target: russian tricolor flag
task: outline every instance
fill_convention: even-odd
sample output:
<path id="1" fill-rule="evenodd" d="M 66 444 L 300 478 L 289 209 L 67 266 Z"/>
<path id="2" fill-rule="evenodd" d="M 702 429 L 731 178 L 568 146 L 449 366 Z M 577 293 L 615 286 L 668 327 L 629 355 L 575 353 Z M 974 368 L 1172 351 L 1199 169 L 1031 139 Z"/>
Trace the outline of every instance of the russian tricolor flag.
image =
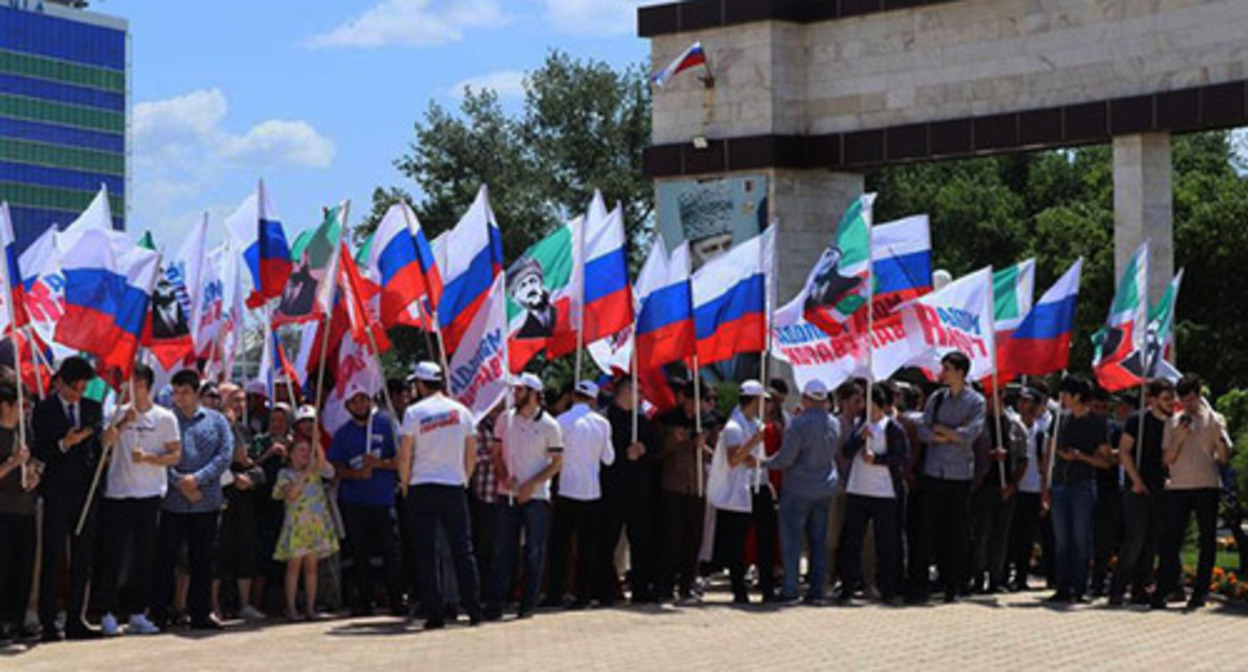
<path id="1" fill-rule="evenodd" d="M 694 354 L 696 339 L 694 326 L 691 285 L 689 275 L 689 251 L 687 242 L 680 245 L 669 256 L 662 238 L 657 236 L 651 251 L 637 278 L 638 310 L 635 339 L 639 370 L 652 369 L 686 359 Z"/>
<path id="2" fill-rule="evenodd" d="M 415 214 L 407 204 L 400 202 L 391 207 L 380 222 L 369 247 L 367 263 L 374 273 L 381 289 L 379 316 L 384 326 L 406 325 L 428 328 L 422 317 L 435 311 L 443 290 L 441 275 L 431 246 Z"/>
<path id="3" fill-rule="evenodd" d="M 584 247 L 581 258 L 585 260 L 582 277 L 583 289 L 581 312 L 584 343 L 590 343 L 617 333 L 629 326 L 633 318 L 633 298 L 628 276 L 628 259 L 626 250 L 622 208 L 618 205 L 610 214 L 605 212 L 600 194 L 596 190 L 593 205 L 584 225 Z"/>
<path id="4" fill-rule="evenodd" d="M 256 195 L 249 197 L 226 221 L 227 228 L 238 242 L 244 259 L 253 281 L 253 289 L 246 302 L 248 308 L 255 308 L 274 298 L 282 296 L 292 271 L 291 252 L 278 214 L 269 200 L 264 182 L 260 180 Z"/>
<path id="5" fill-rule="evenodd" d="M 707 57 L 699 40 L 691 45 L 668 65 L 651 76 L 652 83 L 660 87 L 664 86 L 673 77 L 681 72 L 697 66 L 707 64 Z"/>
<path id="6" fill-rule="evenodd" d="M 2 270 L 6 293 L 5 300 L 9 301 L 11 308 L 7 317 L 10 322 L 10 327 L 15 330 L 26 327 L 30 321 L 26 308 L 24 283 L 20 269 L 16 242 L 12 227 L 11 215 L 6 201 L 0 204 L 0 246 L 3 250 L 4 269 Z"/>
<path id="7" fill-rule="evenodd" d="M 900 304 L 931 292 L 931 246 L 929 217 L 925 214 L 908 217 L 875 226 L 872 232 L 872 272 L 875 285 L 873 292 L 874 318 L 877 324 L 896 316 L 894 309 Z"/>
<path id="8" fill-rule="evenodd" d="M 444 274 L 445 282 L 437 313 L 445 350 L 448 356 L 456 350 L 477 311 L 487 298 L 495 277 L 502 272 L 503 262 L 501 235 L 488 201 L 488 188 L 483 184 L 470 208 L 453 229 L 447 232 L 444 244 L 445 257 L 438 262 Z"/>
<path id="9" fill-rule="evenodd" d="M 775 227 L 768 227 L 765 231 L 707 263 L 691 278 L 698 365 L 705 366 L 729 359 L 738 353 L 761 352 L 767 348 L 767 315 L 768 285 L 771 271 Z"/>
<path id="10" fill-rule="evenodd" d="M 115 386 L 130 376 L 149 306 L 152 289 L 158 272 L 159 253 L 134 246 L 123 255 L 115 256 L 106 233 L 99 231 L 87 231 L 65 255 L 62 264 L 65 280 L 65 312 L 56 329 L 55 339 L 67 347 L 90 353 L 98 357 L 97 370 Z"/>
<path id="11" fill-rule="evenodd" d="M 1068 368 L 1070 346 L 1075 326 L 1078 293 L 1083 259 L 1079 258 L 1045 293 L 1029 312 L 1009 339 L 999 344 L 997 354 L 1001 383 L 1018 375 L 1046 375 Z"/>

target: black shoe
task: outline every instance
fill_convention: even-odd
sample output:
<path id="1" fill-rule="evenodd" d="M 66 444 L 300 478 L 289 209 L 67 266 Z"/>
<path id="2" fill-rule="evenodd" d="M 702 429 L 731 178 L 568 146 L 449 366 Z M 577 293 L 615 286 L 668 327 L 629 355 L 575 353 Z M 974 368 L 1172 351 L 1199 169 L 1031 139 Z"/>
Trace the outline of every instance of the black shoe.
<path id="1" fill-rule="evenodd" d="M 44 643 L 52 643 L 62 641 L 65 639 L 65 635 L 62 630 L 55 626 L 45 626 L 40 637 L 40 641 Z"/>
<path id="2" fill-rule="evenodd" d="M 539 608 L 553 609 L 560 608 L 564 605 L 561 600 L 550 597 L 547 597 L 539 603 Z"/>
<path id="3" fill-rule="evenodd" d="M 1070 600 L 1070 604 L 1088 604 L 1091 600 L 1086 596 L 1082 594 L 1075 594 Z"/>
<path id="4" fill-rule="evenodd" d="M 1164 595 L 1159 595 L 1155 594 L 1149 601 L 1149 610 L 1165 610 L 1167 607 L 1167 601 Z"/>
<path id="5" fill-rule="evenodd" d="M 501 607 L 495 606 L 489 606 L 483 612 L 483 618 L 487 621 L 497 621 L 502 619 L 502 612 Z"/>
<path id="6" fill-rule="evenodd" d="M 455 622 L 458 618 L 458 607 L 452 604 L 448 604 L 443 607 L 443 619 L 449 622 Z"/>
<path id="7" fill-rule="evenodd" d="M 468 611 L 469 627 L 475 627 L 480 625 L 483 619 L 483 613 L 480 608 Z"/>
<path id="8" fill-rule="evenodd" d="M 1147 592 L 1142 591 L 1138 593 L 1133 592 L 1130 602 L 1131 605 L 1140 606 L 1146 606 L 1150 604 L 1150 597 Z"/>
<path id="9" fill-rule="evenodd" d="M 1111 607 L 1120 607 L 1124 606 L 1125 602 L 1124 596 L 1119 593 L 1114 593 L 1109 596 L 1107 604 Z"/>
<path id="10" fill-rule="evenodd" d="M 446 624 L 443 618 L 430 618 L 424 622 L 422 630 L 429 631 L 443 629 Z"/>
<path id="11" fill-rule="evenodd" d="M 1207 603 L 1206 597 L 1194 595 L 1188 600 L 1186 607 L 1187 610 L 1196 610 L 1205 607 Z"/>
<path id="12" fill-rule="evenodd" d="M 24 625 L 17 629 L 15 633 L 16 639 L 23 642 L 30 642 L 39 641 L 41 634 L 41 630 L 38 626 L 30 627 Z"/>
<path id="13" fill-rule="evenodd" d="M 944 603 L 949 604 L 955 603 L 958 601 L 959 597 L 957 593 L 952 591 L 950 591 L 945 593 L 943 599 Z"/>
<path id="14" fill-rule="evenodd" d="M 1058 591 L 1046 599 L 1045 602 L 1052 604 L 1065 604 L 1071 602 L 1071 594 L 1062 591 Z"/>
<path id="15" fill-rule="evenodd" d="M 564 606 L 566 610 L 584 610 L 590 605 L 589 600 L 578 598 Z"/>
<path id="16" fill-rule="evenodd" d="M 750 603 L 749 596 L 745 594 L 741 594 L 739 595 L 735 595 L 732 601 L 734 605 L 735 604 L 744 605 Z"/>
<path id="17" fill-rule="evenodd" d="M 517 612 L 516 617 L 517 620 L 523 620 L 527 619 L 532 618 L 533 614 L 532 609 L 530 608 L 521 607 Z"/>
<path id="18" fill-rule="evenodd" d="M 224 630 L 224 625 L 214 617 L 210 615 L 201 619 L 193 619 L 190 625 L 191 630 L 210 631 L 220 631 Z"/>

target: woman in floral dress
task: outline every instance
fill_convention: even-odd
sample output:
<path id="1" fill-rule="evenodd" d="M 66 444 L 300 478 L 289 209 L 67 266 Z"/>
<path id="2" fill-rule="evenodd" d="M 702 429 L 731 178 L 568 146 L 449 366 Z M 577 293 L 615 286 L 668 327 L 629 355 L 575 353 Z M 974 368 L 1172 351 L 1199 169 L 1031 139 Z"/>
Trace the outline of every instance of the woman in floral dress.
<path id="1" fill-rule="evenodd" d="M 273 558 L 286 563 L 285 584 L 286 612 L 288 620 L 299 620 L 296 604 L 299 576 L 302 571 L 305 593 L 305 614 L 309 620 L 316 619 L 317 566 L 319 559 L 329 556 L 338 551 L 338 541 L 330 515 L 324 480 L 333 477 L 333 469 L 320 451 L 314 451 L 309 442 L 300 440 L 291 448 L 288 466 L 279 472 L 273 491 L 273 498 L 285 501 L 285 518 Z"/>

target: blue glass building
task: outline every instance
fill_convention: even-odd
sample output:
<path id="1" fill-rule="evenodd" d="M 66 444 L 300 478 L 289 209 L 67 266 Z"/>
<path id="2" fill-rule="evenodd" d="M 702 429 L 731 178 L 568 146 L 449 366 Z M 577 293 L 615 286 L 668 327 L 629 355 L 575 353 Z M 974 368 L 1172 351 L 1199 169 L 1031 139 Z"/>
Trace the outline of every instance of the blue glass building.
<path id="1" fill-rule="evenodd" d="M 123 20 L 83 10 L 85 2 L 38 0 L 0 0 L 0 200 L 9 201 L 19 246 L 24 248 L 52 224 L 68 225 L 87 206 L 103 184 L 107 186 L 115 229 L 123 228 L 128 181 L 127 140 L 128 114 L 128 24 Z"/>

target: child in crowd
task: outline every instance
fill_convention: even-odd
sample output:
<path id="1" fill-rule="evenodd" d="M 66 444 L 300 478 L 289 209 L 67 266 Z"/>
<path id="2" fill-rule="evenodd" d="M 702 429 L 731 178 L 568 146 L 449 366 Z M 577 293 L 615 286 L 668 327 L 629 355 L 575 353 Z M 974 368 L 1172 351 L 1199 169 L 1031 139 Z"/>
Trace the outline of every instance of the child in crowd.
<path id="1" fill-rule="evenodd" d="M 333 478 L 333 469 L 320 451 L 314 451 L 310 443 L 300 440 L 291 449 L 288 466 L 279 472 L 273 491 L 273 498 L 285 501 L 285 516 L 280 536 L 273 556 L 275 560 L 286 562 L 285 585 L 286 613 L 288 620 L 294 621 L 299 619 L 296 603 L 299 575 L 302 570 L 305 593 L 305 614 L 310 621 L 316 619 L 317 564 L 319 560 L 338 551 L 338 541 L 330 515 L 328 499 L 323 479 Z"/>

